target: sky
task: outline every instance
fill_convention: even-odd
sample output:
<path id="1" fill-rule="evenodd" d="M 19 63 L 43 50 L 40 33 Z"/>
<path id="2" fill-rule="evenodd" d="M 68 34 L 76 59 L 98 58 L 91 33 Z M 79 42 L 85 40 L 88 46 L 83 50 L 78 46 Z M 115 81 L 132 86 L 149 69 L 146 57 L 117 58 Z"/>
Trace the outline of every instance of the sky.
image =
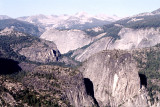
<path id="1" fill-rule="evenodd" d="M 0 15 L 7 15 L 11 17 L 15 18 L 23 16 L 28 16 L 40 14 L 49 15 L 55 15 L 68 14 L 72 15 L 78 12 L 87 12 L 88 14 L 95 15 L 99 14 L 116 15 L 119 17 L 125 17 L 130 16 L 141 13 L 146 12 L 150 12 L 160 8 L 160 0 L 0 0 Z"/>

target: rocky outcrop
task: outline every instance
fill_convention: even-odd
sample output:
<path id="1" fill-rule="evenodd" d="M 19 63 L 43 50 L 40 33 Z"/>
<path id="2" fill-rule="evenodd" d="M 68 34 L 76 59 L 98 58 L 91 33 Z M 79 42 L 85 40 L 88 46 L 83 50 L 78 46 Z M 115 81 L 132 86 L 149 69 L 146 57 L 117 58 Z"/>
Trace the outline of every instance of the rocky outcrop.
<path id="1" fill-rule="evenodd" d="M 29 59 L 31 61 L 46 63 L 49 62 L 54 62 L 58 61 L 59 56 L 60 58 L 60 53 L 56 47 L 56 46 L 53 42 L 49 42 L 44 40 L 39 40 L 42 42 L 36 41 L 38 42 L 34 42 L 28 47 L 23 47 L 17 52 L 22 55 L 23 55 Z"/>
<path id="2" fill-rule="evenodd" d="M 59 49 L 62 54 L 65 53 L 66 53 L 71 50 L 75 50 L 76 49 L 84 46 L 89 44 L 91 41 L 93 39 L 84 32 L 79 30 L 60 30 L 52 29 L 50 30 L 49 30 L 43 33 L 40 37 L 40 38 L 45 39 L 51 41 L 52 41 L 56 44 L 58 49 Z"/>
<path id="3" fill-rule="evenodd" d="M 96 99 L 100 106 L 109 106 L 116 107 L 121 106 L 130 107 L 135 105 L 141 107 L 141 106 L 145 107 L 148 106 L 147 93 L 145 90 L 140 87 L 140 79 L 138 74 L 138 70 L 136 64 L 136 63 L 133 58 L 131 53 L 124 51 L 118 51 L 114 50 L 112 51 L 103 51 L 90 57 L 87 61 L 85 61 L 83 65 L 80 69 L 86 79 L 87 78 L 93 82 L 94 94 L 95 99 Z"/>
<path id="4" fill-rule="evenodd" d="M 1 75 L 0 78 L 0 106 L 16 106 L 21 103 L 22 103 L 22 101 L 16 102 L 18 101 L 14 98 L 19 95 L 17 94 L 20 93 L 18 94 L 22 93 L 25 89 L 25 88 L 22 84 L 22 83 L 13 81 L 13 80 L 8 79 L 10 78 L 5 78 L 5 76 Z"/>
<path id="5" fill-rule="evenodd" d="M 3 92 L 1 95 L 3 101 L 5 101 L 5 103 L 9 104 L 11 106 L 16 106 L 16 102 L 12 95 L 11 95 L 8 93 L 7 92 Z M 2 107 L 3 105 L 0 104 Z"/>

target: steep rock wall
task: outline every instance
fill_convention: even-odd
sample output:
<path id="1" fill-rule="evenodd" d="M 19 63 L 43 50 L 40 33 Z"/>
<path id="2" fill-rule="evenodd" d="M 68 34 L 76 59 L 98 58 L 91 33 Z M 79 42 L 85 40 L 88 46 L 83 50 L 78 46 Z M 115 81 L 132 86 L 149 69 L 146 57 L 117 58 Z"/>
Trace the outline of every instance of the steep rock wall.
<path id="1" fill-rule="evenodd" d="M 40 38 L 45 39 L 51 41 L 53 41 L 57 46 L 57 47 L 62 54 L 65 53 L 69 52 L 68 51 L 76 49 L 84 46 L 89 44 L 91 41 L 92 40 L 90 36 L 88 36 L 85 32 L 78 30 L 62 30 L 62 31 L 54 29 L 50 29 L 52 30 L 49 30 L 43 33 Z"/>
<path id="2" fill-rule="evenodd" d="M 132 56 L 129 52 L 119 51 L 113 50 L 115 51 L 103 51 L 99 53 L 94 55 L 87 60 L 80 69 L 84 76 L 84 77 L 89 79 L 93 82 L 94 90 L 94 95 L 96 99 L 100 106 L 111 106 L 113 107 L 122 106 L 122 105 L 127 107 L 128 106 L 134 105 L 141 106 L 147 106 L 147 94 L 143 94 L 139 91 L 141 90 L 140 85 L 140 81 L 138 73 L 138 68 L 137 70 L 136 64 Z M 132 102 L 133 97 L 135 99 L 139 98 L 139 102 Z"/>

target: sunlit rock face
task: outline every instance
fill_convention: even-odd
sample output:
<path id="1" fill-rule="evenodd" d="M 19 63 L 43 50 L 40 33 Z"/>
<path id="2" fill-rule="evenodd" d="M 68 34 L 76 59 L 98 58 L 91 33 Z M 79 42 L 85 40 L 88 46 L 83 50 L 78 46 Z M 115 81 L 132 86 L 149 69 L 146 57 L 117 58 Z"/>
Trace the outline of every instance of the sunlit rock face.
<path id="1" fill-rule="evenodd" d="M 160 43 L 160 28 L 155 28 L 157 29 L 153 28 L 140 29 L 136 29 L 138 30 L 127 28 L 125 28 L 121 29 L 121 30 L 118 35 L 120 36 L 120 39 L 114 42 L 116 43 L 113 44 L 113 48 L 118 49 L 124 49 L 122 50 L 129 49 L 139 48 L 150 47 L 156 45 L 158 43 Z"/>
<path id="2" fill-rule="evenodd" d="M 84 32 L 79 30 L 62 30 L 62 31 L 60 30 L 52 29 L 47 31 L 41 35 L 41 38 L 44 39 L 51 41 L 53 41 L 57 46 L 57 47 L 62 54 L 65 53 L 69 52 L 68 51 L 76 49 L 84 46 L 89 44 L 92 40 L 93 39 Z"/>
<path id="3" fill-rule="evenodd" d="M 116 51 L 103 51 L 92 56 L 85 62 L 84 63 L 80 69 L 84 76 L 86 78 L 90 79 L 93 83 L 94 92 L 94 96 L 100 106 L 108 106 L 117 107 L 121 105 L 128 107 L 132 105 L 140 106 L 145 105 L 143 106 L 147 106 L 147 94 L 140 92 L 141 88 L 140 87 L 140 79 L 138 74 L 138 70 L 136 64 L 136 63 L 132 57 L 131 53 L 123 51 L 118 51 L 114 50 Z M 139 99 L 139 102 L 135 101 L 136 102 L 129 102 L 133 99 L 135 100 Z"/>

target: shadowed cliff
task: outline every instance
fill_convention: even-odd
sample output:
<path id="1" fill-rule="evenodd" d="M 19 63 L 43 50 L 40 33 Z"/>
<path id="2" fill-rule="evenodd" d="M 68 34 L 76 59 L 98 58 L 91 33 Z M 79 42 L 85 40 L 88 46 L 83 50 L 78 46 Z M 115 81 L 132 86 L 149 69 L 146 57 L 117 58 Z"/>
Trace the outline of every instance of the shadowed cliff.
<path id="1" fill-rule="evenodd" d="M 0 74 L 10 74 L 21 71 L 21 69 L 18 64 L 19 63 L 11 59 L 0 58 Z"/>

